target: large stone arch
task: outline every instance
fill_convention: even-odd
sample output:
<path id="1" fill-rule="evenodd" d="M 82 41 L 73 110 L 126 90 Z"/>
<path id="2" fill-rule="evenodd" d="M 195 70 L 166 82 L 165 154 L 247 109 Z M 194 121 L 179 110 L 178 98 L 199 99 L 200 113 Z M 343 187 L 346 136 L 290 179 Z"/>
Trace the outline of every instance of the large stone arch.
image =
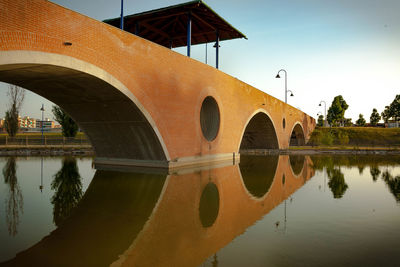
<path id="1" fill-rule="evenodd" d="M 275 128 L 273 122 L 268 114 L 260 110 L 253 114 L 246 125 L 242 135 L 242 138 L 240 144 L 239 151 L 243 151 L 255 149 L 279 149 L 279 145 L 277 136 Z"/>
<path id="2" fill-rule="evenodd" d="M 293 127 L 291 133 L 289 141 L 289 146 L 300 146 L 305 145 L 306 142 L 305 139 L 304 131 L 302 126 L 298 121 Z"/>
<path id="3" fill-rule="evenodd" d="M 61 107 L 72 116 L 88 136 L 95 150 L 98 162 L 112 162 L 117 164 L 126 160 L 152 161 L 153 166 L 157 165 L 162 166 L 166 165 L 169 157 L 164 141 L 153 120 L 147 111 L 128 88 L 107 72 L 91 64 L 72 57 L 56 54 L 42 52 L 22 51 L 0 51 L 0 81 L 20 86 L 36 93 L 48 99 Z"/>

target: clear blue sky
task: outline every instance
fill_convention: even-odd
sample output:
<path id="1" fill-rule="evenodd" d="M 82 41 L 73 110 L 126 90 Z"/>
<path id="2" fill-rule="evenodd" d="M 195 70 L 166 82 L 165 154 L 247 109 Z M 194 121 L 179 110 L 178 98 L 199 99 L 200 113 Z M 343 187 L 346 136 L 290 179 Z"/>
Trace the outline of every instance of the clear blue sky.
<path id="1" fill-rule="evenodd" d="M 284 80 L 274 78 L 279 69 L 284 68 L 288 73 L 288 89 L 292 90 L 295 96 L 288 98 L 288 103 L 315 117 L 318 112 L 323 112 L 323 107 L 317 106 L 321 100 L 325 100 L 329 108 L 334 96 L 341 94 L 350 106 L 345 115 L 355 121 L 361 112 L 368 121 L 373 108 L 377 108 L 380 113 L 400 92 L 400 0 L 286 0 L 272 1 L 206 0 L 207 4 L 235 27 L 245 34 L 248 39 L 221 42 L 220 59 L 220 70 L 229 74 L 279 99 L 284 100 Z M 54 2 L 98 20 L 116 17 L 120 15 L 120 0 L 54 0 Z M 186 2 L 177 0 L 124 0 L 125 15 Z M 22 114 L 39 118 L 41 103 L 45 104 L 47 110 L 45 116 L 51 118 L 51 103 L 28 91 Z M 6 111 L 6 84 L 0 84 L 0 117 Z M 192 54 L 195 59 L 205 62 L 205 45 L 193 46 Z M 215 65 L 215 50 L 208 45 L 208 64 Z M 185 48 L 175 50 L 185 55 Z"/>

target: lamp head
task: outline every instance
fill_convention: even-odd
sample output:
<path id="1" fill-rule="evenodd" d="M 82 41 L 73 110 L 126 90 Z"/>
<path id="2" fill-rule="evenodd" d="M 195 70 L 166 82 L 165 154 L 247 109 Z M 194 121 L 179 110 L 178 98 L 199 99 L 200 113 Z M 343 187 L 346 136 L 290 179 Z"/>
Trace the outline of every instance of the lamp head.
<path id="1" fill-rule="evenodd" d="M 294 96 L 292 92 L 291 92 L 290 96 L 294 97 L 292 96 Z"/>
<path id="2" fill-rule="evenodd" d="M 319 106 L 321 106 L 321 103 L 319 103 Z"/>
<path id="3" fill-rule="evenodd" d="M 281 78 L 279 74 L 280 73 L 278 73 L 275 78 Z"/>

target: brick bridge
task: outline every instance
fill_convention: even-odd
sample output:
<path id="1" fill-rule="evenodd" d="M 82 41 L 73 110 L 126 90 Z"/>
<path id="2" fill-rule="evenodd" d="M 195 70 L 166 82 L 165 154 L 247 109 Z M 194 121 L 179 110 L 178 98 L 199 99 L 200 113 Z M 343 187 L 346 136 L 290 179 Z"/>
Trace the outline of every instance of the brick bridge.
<path id="1" fill-rule="evenodd" d="M 304 144 L 315 126 L 315 120 L 301 111 L 249 85 L 214 68 L 139 37 L 44 0 L 0 0 L 0 81 L 17 85 L 32 91 L 52 101 L 69 113 L 89 137 L 94 147 L 98 164 L 109 164 L 172 168 L 223 160 L 231 160 L 239 157 L 240 151 L 251 149 L 286 149 L 291 144 Z"/>

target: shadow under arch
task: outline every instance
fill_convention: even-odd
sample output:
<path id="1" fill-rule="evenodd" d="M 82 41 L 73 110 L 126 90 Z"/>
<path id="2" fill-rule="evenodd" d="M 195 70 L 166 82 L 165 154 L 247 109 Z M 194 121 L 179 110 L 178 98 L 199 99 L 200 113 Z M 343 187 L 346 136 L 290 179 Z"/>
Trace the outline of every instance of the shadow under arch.
<path id="1" fill-rule="evenodd" d="M 268 115 L 261 111 L 252 116 L 245 128 L 240 145 L 239 151 L 243 151 L 253 149 L 279 149 L 278 138 L 272 121 Z"/>
<path id="2" fill-rule="evenodd" d="M 278 164 L 279 159 L 279 155 L 250 156 L 243 155 L 240 160 L 239 167 L 243 182 L 248 192 L 253 196 L 257 198 L 262 198 L 269 190 L 273 182 L 276 172 Z"/>
<path id="3" fill-rule="evenodd" d="M 156 208 L 165 186 L 168 182 L 165 174 L 145 174 L 111 171 L 97 170 L 92 181 L 82 199 L 70 215 L 53 232 L 31 247 L 19 253 L 13 259 L 0 263 L 0 266 L 108 266 L 118 258 L 134 241 L 140 233 Z"/>
<path id="4" fill-rule="evenodd" d="M 120 82 L 108 73 L 92 64 L 67 56 L 41 52 L 11 51 L 7 52 L 3 51 L 0 54 L 0 81 L 20 86 L 46 98 L 63 108 L 78 124 L 88 136 L 95 150 L 97 158 L 166 161 L 169 157 L 166 147 L 158 130 L 152 118 L 132 93 Z"/>
<path id="5" fill-rule="evenodd" d="M 289 142 L 289 146 L 300 146 L 305 145 L 305 138 L 303 129 L 300 123 L 296 123 L 291 132 L 290 140 Z"/>
<path id="6" fill-rule="evenodd" d="M 306 159 L 304 155 L 289 155 L 289 161 L 292 172 L 294 175 L 295 176 L 299 176 L 303 170 Z"/>

